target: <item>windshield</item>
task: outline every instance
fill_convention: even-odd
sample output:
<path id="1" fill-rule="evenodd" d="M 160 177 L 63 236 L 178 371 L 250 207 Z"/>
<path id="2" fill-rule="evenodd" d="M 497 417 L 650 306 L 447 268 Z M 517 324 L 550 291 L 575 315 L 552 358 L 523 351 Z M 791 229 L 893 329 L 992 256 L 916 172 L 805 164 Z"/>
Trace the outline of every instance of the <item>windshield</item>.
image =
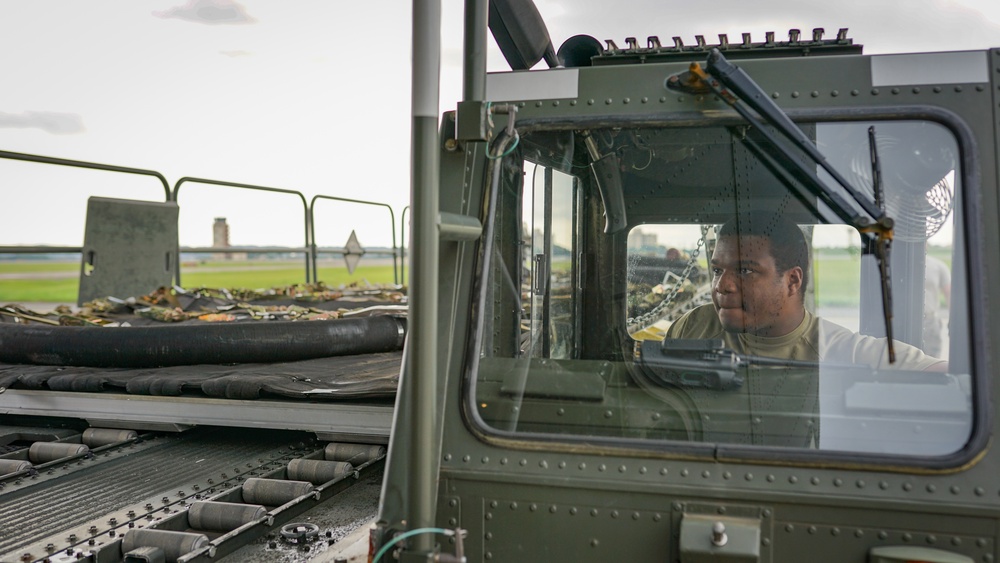
<path id="1" fill-rule="evenodd" d="M 936 122 L 912 120 L 799 123 L 831 164 L 864 197 L 874 200 L 872 169 L 881 169 L 885 213 L 896 222 L 888 265 L 894 359 L 888 352 L 880 270 L 874 243 L 817 198 L 801 192 L 755 148 L 767 143 L 743 126 L 625 127 L 523 132 L 516 150 L 501 161 L 489 250 L 477 314 L 481 323 L 469 389 L 477 420 L 491 433 L 559 441 L 607 441 L 670 450 L 673 444 L 764 446 L 895 455 L 943 456 L 961 450 L 971 435 L 972 407 L 967 301 L 960 210 L 962 189 L 959 148 L 952 132 Z M 821 170 L 817 176 L 834 189 L 841 189 Z"/>

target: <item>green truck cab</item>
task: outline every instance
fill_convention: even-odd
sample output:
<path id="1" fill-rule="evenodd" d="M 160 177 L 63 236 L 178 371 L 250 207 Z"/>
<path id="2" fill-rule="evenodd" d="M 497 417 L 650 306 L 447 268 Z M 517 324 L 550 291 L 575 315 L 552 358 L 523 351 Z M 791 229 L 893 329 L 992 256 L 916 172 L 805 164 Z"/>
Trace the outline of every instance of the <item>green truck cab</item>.
<path id="1" fill-rule="evenodd" d="M 556 52 L 542 40 L 507 57 L 516 70 L 491 74 L 445 117 L 431 157 L 439 168 L 439 205 L 422 215 L 415 204 L 415 243 L 437 241 L 434 263 L 413 265 L 414 307 L 430 282 L 436 337 L 421 331 L 421 311 L 414 315 L 373 545 L 385 561 L 398 545 L 402 562 L 463 557 L 470 561 L 995 561 L 1000 508 L 993 408 L 997 287 L 997 220 L 1000 50 L 867 56 L 842 30 L 834 36 L 791 30 L 788 39 L 698 41 L 695 45 L 628 38 L 622 46 L 575 36 Z M 781 357 L 749 327 L 711 338 L 676 338 L 679 319 L 715 319 L 723 225 L 735 221 L 737 232 L 769 232 L 777 216 L 796 224 L 809 248 L 800 291 L 807 318 L 817 319 L 805 356 Z M 490 27 L 501 36 L 504 3 L 490 12 Z M 551 69 L 527 70 L 542 57 L 560 63 Z M 747 285 L 754 265 L 739 264 L 736 274 Z M 521 30 L 543 25 L 506 26 L 506 43 Z"/>

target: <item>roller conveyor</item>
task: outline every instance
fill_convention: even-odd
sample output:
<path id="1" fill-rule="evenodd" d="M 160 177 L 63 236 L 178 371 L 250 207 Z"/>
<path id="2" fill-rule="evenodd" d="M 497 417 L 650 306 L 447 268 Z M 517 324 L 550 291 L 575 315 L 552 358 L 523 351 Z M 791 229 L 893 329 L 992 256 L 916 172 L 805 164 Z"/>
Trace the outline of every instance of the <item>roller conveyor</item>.
<path id="1" fill-rule="evenodd" d="M 62 436 L 68 447 L 52 440 L 0 456 L 0 461 L 21 461 L 7 457 L 26 456 L 29 449 L 64 452 L 67 457 L 44 462 L 41 470 L 20 468 L 20 472 L 0 476 L 0 561 L 180 561 L 215 560 L 247 544 L 352 485 L 363 472 L 377 472 L 384 460 L 384 446 L 365 446 L 361 449 L 377 455 L 355 458 L 354 463 L 326 458 L 326 444 L 315 442 L 308 433 L 201 428 L 181 434 L 139 436 L 94 428 L 88 437 L 95 449 Z M 124 437 L 124 442 L 101 442 Z"/>

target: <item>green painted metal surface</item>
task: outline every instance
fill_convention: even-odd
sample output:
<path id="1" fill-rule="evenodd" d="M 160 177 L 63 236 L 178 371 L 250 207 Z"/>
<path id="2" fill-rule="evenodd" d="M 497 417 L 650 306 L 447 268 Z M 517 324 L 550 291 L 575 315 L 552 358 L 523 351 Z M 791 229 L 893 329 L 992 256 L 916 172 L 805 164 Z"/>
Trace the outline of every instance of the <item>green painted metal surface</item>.
<path id="1" fill-rule="evenodd" d="M 997 213 L 1000 49 L 959 56 L 974 81 L 934 81 L 954 70 L 929 63 L 908 74 L 910 82 L 886 83 L 884 65 L 902 61 L 851 54 L 816 57 L 741 58 L 738 63 L 777 105 L 821 142 L 834 123 L 871 123 L 888 132 L 897 122 L 940 124 L 954 140 L 958 200 L 955 204 L 952 273 L 960 287 L 951 309 L 963 311 L 952 324 L 950 376 L 957 386 L 919 387 L 927 375 L 878 376 L 889 394 L 849 370 L 834 388 L 816 386 L 807 369 L 787 380 L 754 381 L 732 394 L 709 390 L 676 392 L 644 387 L 633 375 L 637 346 L 625 328 L 629 244 L 627 233 L 604 234 L 604 204 L 591 184 L 586 154 L 568 149 L 582 130 L 609 136 L 636 131 L 649 151 L 618 150 L 629 230 L 662 216 L 713 222 L 729 211 L 723 196 L 763 208 L 782 201 L 801 219 L 809 205 L 758 183 L 771 173 L 740 145 L 741 119 L 715 96 L 668 91 L 664 81 L 705 57 L 694 52 L 687 60 L 518 72 L 522 96 L 490 97 L 502 77 L 489 78 L 485 97 L 493 104 L 514 103 L 520 145 L 500 159 L 496 147 L 479 141 L 479 106 L 471 106 L 475 126 L 453 139 L 455 114 L 445 114 L 440 152 L 440 211 L 478 217 L 484 229 L 480 239 L 441 242 L 438 275 L 438 414 L 442 421 L 435 525 L 468 530 L 464 548 L 470 561 L 868 561 L 903 554 L 916 560 L 996 561 L 1000 457 L 989 446 L 997 424 L 990 398 L 996 393 L 994 340 L 1000 321 L 991 311 L 999 289 L 985 281 L 999 276 Z M 563 217 L 572 225 L 573 241 L 547 241 L 539 263 L 531 226 L 557 230 Z M 905 267 L 894 271 L 901 314 L 921 301 Z M 968 423 L 937 451 L 919 450 L 940 430 L 954 427 L 947 411 Z M 391 455 L 386 488 L 402 487 L 404 470 Z M 431 413 L 414 408 L 396 416 L 397 429 Z M 399 511 L 383 506 L 382 517 L 391 529 L 404 529 Z M 964 413 L 946 409 L 952 390 L 968 401 Z M 728 542 L 720 547 L 711 543 L 715 523 L 723 522 Z M 490 137 L 493 141 L 512 116 L 495 114 Z M 842 393 L 839 419 L 820 400 Z M 561 173 L 568 179 L 566 207 L 556 203 Z M 830 446 L 838 420 L 846 423 L 839 446 Z M 778 439 L 743 442 L 734 437 L 756 433 Z M 684 146 L 706 146 L 703 156 L 678 165 L 695 153 Z M 902 240 L 894 248 L 903 256 L 917 247 Z M 830 285 L 814 289 L 809 298 L 821 300 Z M 556 170 L 556 181 L 535 173 L 535 169 Z M 545 286 L 531 275 L 549 275 Z"/>

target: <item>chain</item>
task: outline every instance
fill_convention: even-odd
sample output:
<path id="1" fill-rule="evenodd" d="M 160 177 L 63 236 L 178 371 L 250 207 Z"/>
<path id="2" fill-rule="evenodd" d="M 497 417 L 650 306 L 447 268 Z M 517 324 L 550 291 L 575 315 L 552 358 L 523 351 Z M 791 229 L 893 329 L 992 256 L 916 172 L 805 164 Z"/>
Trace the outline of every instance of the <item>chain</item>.
<path id="1" fill-rule="evenodd" d="M 650 326 L 665 316 L 664 311 L 673 304 L 674 299 L 680 291 L 694 269 L 698 258 L 705 244 L 709 227 L 704 224 L 701 228 L 702 234 L 688 262 L 671 289 L 657 306 L 645 314 L 638 317 L 627 319 L 628 332 L 632 333 Z"/>

